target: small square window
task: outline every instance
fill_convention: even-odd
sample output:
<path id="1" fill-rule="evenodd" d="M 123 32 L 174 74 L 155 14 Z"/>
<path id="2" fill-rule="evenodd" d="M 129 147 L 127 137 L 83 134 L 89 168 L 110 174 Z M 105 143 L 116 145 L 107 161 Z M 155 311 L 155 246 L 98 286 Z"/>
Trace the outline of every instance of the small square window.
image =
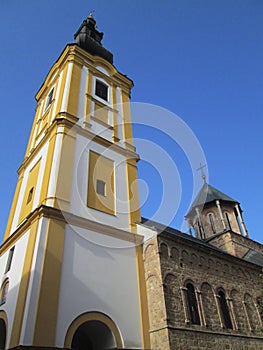
<path id="1" fill-rule="evenodd" d="M 97 180 L 96 183 L 96 190 L 97 194 L 104 196 L 106 196 L 106 184 L 105 182 L 101 180 Z"/>
<path id="2" fill-rule="evenodd" d="M 29 192 L 26 204 L 29 204 L 31 201 L 33 197 L 34 188 L 32 187 Z"/>
<path id="3" fill-rule="evenodd" d="M 96 80 L 96 83 L 95 94 L 99 97 L 105 100 L 106 101 L 108 101 L 108 86 L 102 82 L 98 80 Z"/>
<path id="4" fill-rule="evenodd" d="M 52 102 L 54 91 L 54 87 L 49 93 L 47 97 L 45 109 L 45 112 L 49 106 Z"/>
<path id="5" fill-rule="evenodd" d="M 12 262 L 14 251 L 15 247 L 12 247 L 9 251 L 8 258 L 6 266 L 5 273 L 6 273 L 10 270 Z"/>

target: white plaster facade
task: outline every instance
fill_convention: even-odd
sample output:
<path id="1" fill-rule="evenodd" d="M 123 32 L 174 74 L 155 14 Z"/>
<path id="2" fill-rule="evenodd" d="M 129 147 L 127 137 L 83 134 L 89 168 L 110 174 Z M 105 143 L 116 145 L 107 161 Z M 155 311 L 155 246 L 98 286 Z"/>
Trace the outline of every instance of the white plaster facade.
<path id="1" fill-rule="evenodd" d="M 9 281 L 9 285 L 7 297 L 6 302 L 0 306 L 0 310 L 2 310 L 6 313 L 8 321 L 8 328 L 6 343 L 6 348 L 8 348 L 12 329 L 11 325 L 13 324 L 19 289 L 22 278 L 23 263 L 25 256 L 28 240 L 29 234 L 28 230 L 14 245 L 15 247 L 11 266 L 10 270 L 6 273 L 5 272 L 6 265 L 8 260 L 9 250 L 4 253 L 0 258 L 0 267 L 1 285 L 7 278 Z"/>
<path id="2" fill-rule="evenodd" d="M 139 295 L 136 264 L 136 249 L 134 245 L 129 248 L 115 248 L 122 245 L 121 240 L 86 229 L 81 229 L 73 226 L 67 225 L 65 233 L 65 241 L 63 257 L 60 288 L 58 318 L 56 340 L 56 346 L 63 347 L 66 333 L 70 325 L 77 317 L 85 312 L 94 311 L 100 312 L 109 316 L 115 323 L 119 329 L 123 342 L 124 347 L 130 348 L 135 347 L 140 348 L 142 343 L 141 336 L 141 323 L 140 318 Z M 101 236 L 98 243 L 97 235 Z"/>

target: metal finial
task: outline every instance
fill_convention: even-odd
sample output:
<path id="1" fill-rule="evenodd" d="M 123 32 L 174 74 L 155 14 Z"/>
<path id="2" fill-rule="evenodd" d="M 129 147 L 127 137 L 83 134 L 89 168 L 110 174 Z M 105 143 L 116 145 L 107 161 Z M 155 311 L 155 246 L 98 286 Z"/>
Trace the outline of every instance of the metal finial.
<path id="1" fill-rule="evenodd" d="M 200 163 L 200 167 L 196 170 L 199 171 L 201 171 L 201 175 L 205 183 L 206 183 L 206 176 L 203 170 L 206 166 L 206 164 L 202 165 L 202 163 Z"/>
<path id="2" fill-rule="evenodd" d="M 93 13 L 94 15 L 95 10 L 91 10 L 89 14 L 88 18 L 93 19 L 94 19 Z"/>

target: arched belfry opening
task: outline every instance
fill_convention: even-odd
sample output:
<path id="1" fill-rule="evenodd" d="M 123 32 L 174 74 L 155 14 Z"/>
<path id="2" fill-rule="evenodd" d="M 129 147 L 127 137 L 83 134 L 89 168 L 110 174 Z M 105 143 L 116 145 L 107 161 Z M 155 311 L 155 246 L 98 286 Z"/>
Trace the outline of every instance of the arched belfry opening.
<path id="1" fill-rule="evenodd" d="M 4 350 L 5 349 L 6 337 L 6 325 L 3 319 L 0 319 L 0 350 Z"/>
<path id="2" fill-rule="evenodd" d="M 239 202 L 205 182 L 198 194 L 186 216 L 186 219 L 190 228 L 190 234 L 194 230 L 197 238 L 205 240 L 213 239 L 215 235 L 221 235 L 227 232 L 234 233 L 241 236 L 248 237 L 247 231 L 242 214 L 242 210 L 240 206 Z"/>
<path id="3" fill-rule="evenodd" d="M 77 329 L 74 334 L 72 341 L 71 348 L 75 350 L 101 350 L 112 349 L 116 348 L 116 341 L 114 335 L 108 326 L 102 322 L 97 320 L 93 320 L 82 323 Z"/>

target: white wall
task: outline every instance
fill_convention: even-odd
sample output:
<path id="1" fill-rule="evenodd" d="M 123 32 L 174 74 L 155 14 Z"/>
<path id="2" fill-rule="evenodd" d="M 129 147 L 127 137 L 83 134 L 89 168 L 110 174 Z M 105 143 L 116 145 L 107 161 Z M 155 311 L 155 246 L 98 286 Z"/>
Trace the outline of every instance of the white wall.
<path id="1" fill-rule="evenodd" d="M 43 263 L 45 247 L 46 238 L 48 225 L 48 218 L 40 218 L 39 222 L 35 245 L 33 256 L 31 272 L 30 280 L 29 281 L 27 297 L 25 306 L 25 310 L 21 333 L 20 342 L 23 345 L 32 345 L 33 340 L 34 330 L 38 300 L 40 289 L 41 279 L 41 275 Z"/>
<path id="2" fill-rule="evenodd" d="M 118 239 L 90 231 L 89 229 L 82 229 L 67 225 L 66 229 L 62 268 L 56 341 L 56 347 L 63 347 L 66 333 L 68 328 L 74 319 L 85 312 L 93 311 L 102 312 L 109 316 L 117 325 L 123 338 L 125 347 L 141 347 L 141 338 L 140 317 L 135 247 L 127 248 L 110 248 L 123 245 Z M 95 236 L 101 236 L 100 239 Z"/>
<path id="3" fill-rule="evenodd" d="M 22 276 L 22 272 L 24 264 L 24 260 L 29 236 L 29 230 L 15 243 L 15 248 L 12 262 L 11 266 L 10 271 L 4 274 L 8 257 L 9 250 L 4 254 L 0 258 L 0 266 L 1 286 L 4 281 L 7 277 L 9 280 L 9 288 L 6 303 L 0 306 L 0 310 L 4 310 L 6 312 L 8 320 L 8 332 L 7 337 L 6 348 L 8 348 L 11 334 L 18 294 L 21 280 Z"/>

